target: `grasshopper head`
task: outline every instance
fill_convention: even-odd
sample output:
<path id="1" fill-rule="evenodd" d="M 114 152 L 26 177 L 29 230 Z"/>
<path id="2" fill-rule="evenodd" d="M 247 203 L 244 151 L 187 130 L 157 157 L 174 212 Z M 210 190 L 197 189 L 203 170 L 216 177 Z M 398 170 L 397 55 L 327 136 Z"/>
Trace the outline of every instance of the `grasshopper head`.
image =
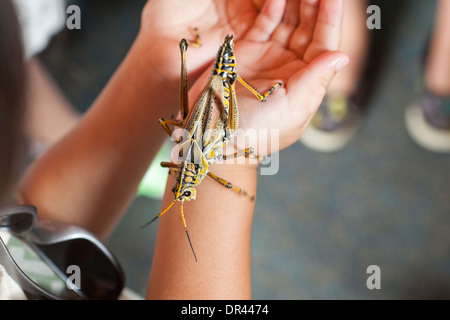
<path id="1" fill-rule="evenodd" d="M 183 166 L 178 175 L 176 179 L 176 182 L 172 190 L 176 200 L 181 201 L 185 201 L 194 200 L 196 197 L 196 192 L 195 188 L 202 180 L 205 177 L 207 168 L 203 165 L 201 165 L 186 161 Z"/>
<path id="2" fill-rule="evenodd" d="M 195 188 L 187 186 L 183 187 L 182 185 L 176 185 L 172 190 L 175 196 L 176 200 L 180 201 L 184 201 L 195 200 L 196 196 L 196 192 Z"/>

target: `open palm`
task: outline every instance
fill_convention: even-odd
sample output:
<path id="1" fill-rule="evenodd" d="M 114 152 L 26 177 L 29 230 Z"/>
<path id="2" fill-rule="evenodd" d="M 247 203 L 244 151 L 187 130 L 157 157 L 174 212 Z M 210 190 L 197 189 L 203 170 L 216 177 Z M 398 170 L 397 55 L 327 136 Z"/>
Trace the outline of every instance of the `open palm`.
<path id="1" fill-rule="evenodd" d="M 180 56 L 179 45 L 181 38 L 193 39 L 195 35 L 194 28 L 198 28 L 201 36 L 201 50 L 189 50 L 188 69 L 190 80 L 195 80 L 209 65 L 214 58 L 219 45 L 227 33 L 233 33 L 236 40 L 245 35 L 253 24 L 261 7 L 260 1 L 244 0 L 150 0 L 142 12 L 142 21 L 140 34 L 141 42 L 148 48 L 147 55 L 151 69 L 160 77 L 169 84 L 179 85 L 180 75 Z"/>
<path id="2" fill-rule="evenodd" d="M 237 83 L 236 87 L 240 118 L 239 128 L 244 130 L 250 129 L 256 131 L 264 128 L 270 137 L 270 130 L 278 130 L 279 139 L 276 146 L 272 145 L 261 150 L 261 144 L 250 139 L 250 146 L 257 147 L 259 155 L 266 155 L 289 146 L 300 138 L 324 97 L 327 86 L 337 71 L 348 63 L 348 58 L 342 53 L 335 51 L 339 45 L 343 5 L 340 0 L 303 0 L 301 1 L 267 1 L 252 25 L 241 39 L 236 41 L 235 50 L 238 74 L 260 90 L 265 91 L 278 81 L 283 82 L 283 87 L 278 89 L 264 102 L 260 102 L 248 91 Z M 209 72 L 205 72 L 190 92 L 191 100 L 198 94 L 204 85 Z M 239 149 L 244 148 L 240 144 Z"/>

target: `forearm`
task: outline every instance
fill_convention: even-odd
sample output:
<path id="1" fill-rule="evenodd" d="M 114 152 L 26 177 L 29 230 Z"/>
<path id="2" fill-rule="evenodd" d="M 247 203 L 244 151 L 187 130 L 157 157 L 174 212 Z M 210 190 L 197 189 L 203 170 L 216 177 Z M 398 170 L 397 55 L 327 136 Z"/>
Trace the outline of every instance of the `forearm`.
<path id="1" fill-rule="evenodd" d="M 165 136 L 158 124 L 158 117 L 175 113 L 178 99 L 175 92 L 169 96 L 165 93 L 173 84 L 163 83 L 149 71 L 149 59 L 142 41 L 137 40 L 124 61 L 93 105 L 74 129 L 29 168 L 19 186 L 19 195 L 23 202 L 38 206 L 40 217 L 68 221 L 79 224 L 100 236 L 105 236 L 113 227 L 133 197 L 141 179 L 159 148 Z"/>
<path id="2" fill-rule="evenodd" d="M 198 260 L 197 264 L 190 248 L 182 222 L 179 202 L 163 215 L 160 219 L 153 263 L 147 295 L 149 299 L 251 299 L 250 250 L 251 227 L 253 216 L 254 202 L 206 177 L 197 188 L 197 199 L 184 203 L 184 211 L 189 234 Z M 228 165 L 212 166 L 211 171 L 215 174 L 246 190 L 251 195 L 256 195 L 256 189 L 257 171 L 255 166 L 237 165 Z M 166 208 L 174 198 L 170 190 L 173 184 L 173 178 L 169 178 L 166 193 L 163 201 L 162 208 Z"/>

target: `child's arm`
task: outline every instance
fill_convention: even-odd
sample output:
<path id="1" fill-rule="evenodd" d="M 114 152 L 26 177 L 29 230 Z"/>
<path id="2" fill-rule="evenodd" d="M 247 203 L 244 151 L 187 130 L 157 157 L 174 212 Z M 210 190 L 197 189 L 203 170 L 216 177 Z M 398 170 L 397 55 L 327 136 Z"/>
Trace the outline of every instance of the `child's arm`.
<path id="1" fill-rule="evenodd" d="M 268 88 L 276 81 L 281 80 L 284 88 L 278 88 L 268 97 L 266 102 L 260 102 L 244 87 L 236 84 L 237 97 L 240 116 L 240 129 L 256 132 L 264 132 L 270 136 L 271 129 L 278 130 L 279 141 L 266 145 L 257 139 L 250 139 L 250 143 L 260 155 L 269 154 L 285 148 L 298 140 L 317 109 L 333 76 L 348 63 L 348 59 L 343 53 L 331 51 L 337 49 L 339 43 L 343 4 L 341 0 L 275 1 L 267 2 L 246 37 L 235 42 L 237 69 L 243 77 L 248 77 L 257 88 Z M 154 257 L 147 297 L 151 299 L 251 299 L 250 244 L 254 202 L 206 177 L 196 189 L 197 199 L 184 203 L 184 211 L 191 240 L 198 260 L 196 264 L 185 233 L 178 203 L 160 218 Z M 255 165 L 223 164 L 209 167 L 214 174 L 246 190 L 250 196 L 256 194 L 257 169 Z M 166 208 L 174 198 L 171 191 L 174 181 L 170 176 L 162 208 Z M 190 96 L 195 97 L 205 84 L 208 73 L 191 88 Z M 281 216 L 282 212 L 272 213 Z M 242 150 L 242 145 L 236 148 Z"/>

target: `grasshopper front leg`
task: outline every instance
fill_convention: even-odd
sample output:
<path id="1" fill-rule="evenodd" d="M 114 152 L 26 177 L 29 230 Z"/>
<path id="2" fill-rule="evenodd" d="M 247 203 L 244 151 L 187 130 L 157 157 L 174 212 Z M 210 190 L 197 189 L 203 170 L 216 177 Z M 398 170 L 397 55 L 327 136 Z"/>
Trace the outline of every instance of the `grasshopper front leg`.
<path id="1" fill-rule="evenodd" d="M 162 118 L 161 119 L 160 117 L 159 122 L 163 128 L 167 133 L 170 137 L 172 137 L 173 131 L 169 126 L 170 125 L 176 126 L 182 128 L 182 127 L 184 123 L 183 121 L 174 120 L 170 120 Z"/>
<path id="2" fill-rule="evenodd" d="M 195 39 L 193 40 L 188 40 L 188 43 L 193 45 L 198 48 L 199 47 L 201 46 L 201 40 L 200 35 L 198 29 L 199 28 L 194 28 L 193 30 L 195 35 Z"/>
<path id="3" fill-rule="evenodd" d="M 161 162 L 160 166 L 164 168 L 179 169 L 179 165 L 171 162 Z"/>
<path id="4" fill-rule="evenodd" d="M 179 165 L 171 162 L 161 162 L 161 167 L 170 169 L 169 170 L 169 175 L 172 175 L 178 172 L 180 169 Z"/>
<path id="5" fill-rule="evenodd" d="M 279 87 L 282 87 L 282 83 L 280 82 L 278 82 L 272 86 L 269 90 L 262 94 L 250 84 L 245 80 L 239 76 L 238 76 L 237 80 L 247 89 L 251 92 L 256 96 L 258 100 L 263 101 L 265 101 L 266 97 L 273 93 L 274 90 Z"/>

